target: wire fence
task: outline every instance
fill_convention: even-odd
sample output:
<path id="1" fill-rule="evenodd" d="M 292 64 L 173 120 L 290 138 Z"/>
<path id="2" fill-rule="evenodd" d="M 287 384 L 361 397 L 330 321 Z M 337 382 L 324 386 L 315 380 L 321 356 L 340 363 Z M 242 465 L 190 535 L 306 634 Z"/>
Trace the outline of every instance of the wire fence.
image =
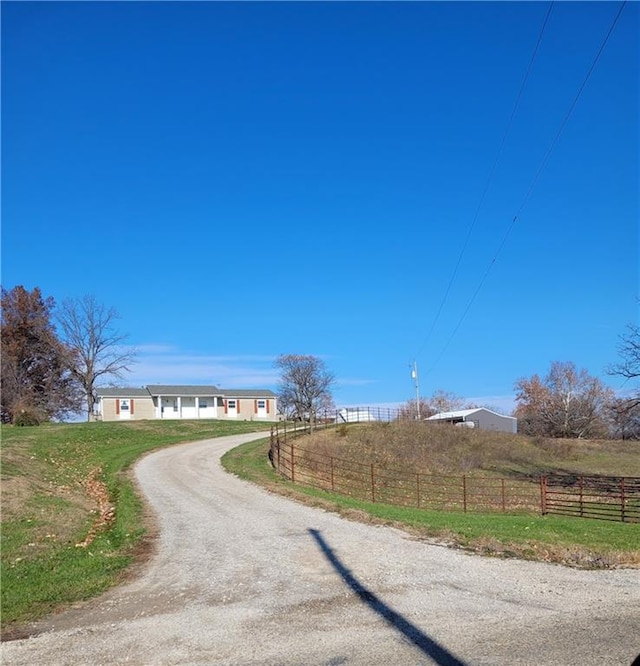
<path id="1" fill-rule="evenodd" d="M 477 512 L 530 512 L 636 523 L 640 523 L 640 479 L 633 477 L 619 477 L 555 474 L 526 479 L 471 475 L 439 475 L 417 471 L 385 468 L 376 464 L 348 459 L 317 452 L 310 447 L 299 446 L 295 439 L 305 427 L 287 428 L 280 426 L 272 428 L 269 457 L 275 469 L 292 482 L 362 500 L 399 506 L 448 511 Z"/>

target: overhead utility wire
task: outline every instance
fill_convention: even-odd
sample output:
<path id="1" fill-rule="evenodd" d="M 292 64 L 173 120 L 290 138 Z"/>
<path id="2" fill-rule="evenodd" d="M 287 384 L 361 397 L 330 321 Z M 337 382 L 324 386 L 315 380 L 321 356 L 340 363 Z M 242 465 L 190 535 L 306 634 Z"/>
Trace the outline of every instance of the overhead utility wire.
<path id="1" fill-rule="evenodd" d="M 535 186 L 559 139 L 602 53 L 628 0 L 624 0 L 621 5 L 594 59 L 581 84 L 575 97 L 562 121 L 559 129 L 544 156 L 518 209 L 511 223 L 505 233 L 496 252 L 488 266 L 478 285 L 459 320 L 441 352 L 427 372 L 427 374 L 433 370 L 442 357 L 462 323 L 478 295 L 517 221 L 519 216 L 529 199 Z"/>
<path id="2" fill-rule="evenodd" d="M 491 167 L 471 224 L 468 229 L 466 236 L 452 274 L 429 331 L 416 356 L 420 355 L 429 340 L 438 321 L 451 289 L 467 247 L 485 198 L 493 179 L 494 173 L 503 151 L 507 139 L 510 133 L 516 113 L 519 107 L 520 101 L 539 49 L 554 4 L 553 0 L 549 6 L 537 39 L 536 44 L 518 92 L 508 121 L 500 142 L 498 150 Z"/>

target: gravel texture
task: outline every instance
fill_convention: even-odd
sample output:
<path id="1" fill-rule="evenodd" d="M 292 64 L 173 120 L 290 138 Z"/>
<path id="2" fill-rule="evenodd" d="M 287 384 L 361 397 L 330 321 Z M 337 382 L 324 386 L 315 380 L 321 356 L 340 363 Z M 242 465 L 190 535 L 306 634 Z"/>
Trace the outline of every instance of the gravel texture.
<path id="1" fill-rule="evenodd" d="M 157 517 L 159 530 L 155 554 L 134 581 L 33 627 L 33 637 L 1 644 L 2 665 L 198 664 L 235 665 L 470 665 L 629 666 L 640 651 L 640 571 L 632 569 L 589 571 L 526 561 L 486 558 L 415 539 L 396 529 L 363 524 L 268 493 L 223 471 L 218 460 L 227 449 L 260 436 L 254 433 L 176 446 L 150 454 L 134 467 L 137 478 Z"/>

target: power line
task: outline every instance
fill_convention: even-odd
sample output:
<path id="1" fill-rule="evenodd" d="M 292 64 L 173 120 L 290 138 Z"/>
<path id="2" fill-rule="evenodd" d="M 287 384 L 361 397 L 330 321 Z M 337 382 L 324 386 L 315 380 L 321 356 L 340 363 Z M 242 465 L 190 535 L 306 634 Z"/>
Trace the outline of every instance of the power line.
<path id="1" fill-rule="evenodd" d="M 509 118 L 501 139 L 498 150 L 491 167 L 477 206 L 452 274 L 429 331 L 416 356 L 419 356 L 429 340 L 438 321 L 451 289 L 467 247 L 485 198 L 493 179 L 496 168 L 501 156 L 507 139 L 510 133 L 516 113 L 519 107 L 520 101 L 539 49 L 548 22 L 554 5 L 553 0 L 549 6 L 539 33 L 538 38 L 517 95 Z"/>
<path id="2" fill-rule="evenodd" d="M 427 372 L 428 375 L 435 367 L 442 357 L 465 318 L 487 278 L 515 225 L 521 213 L 528 201 L 537 182 L 570 118 L 585 87 L 612 33 L 628 0 L 623 0 L 619 9 L 572 102 L 560 125 L 559 129 L 539 165 L 524 197 L 501 241 L 495 254 L 492 259 L 455 327 L 441 352 Z"/>

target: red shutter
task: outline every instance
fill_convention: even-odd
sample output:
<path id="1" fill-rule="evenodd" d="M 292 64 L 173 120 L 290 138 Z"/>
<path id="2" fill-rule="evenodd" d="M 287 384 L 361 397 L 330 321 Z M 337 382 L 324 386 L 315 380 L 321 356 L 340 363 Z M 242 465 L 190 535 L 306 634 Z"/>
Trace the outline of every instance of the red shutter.
<path id="1" fill-rule="evenodd" d="M 254 400 L 254 413 L 256 413 L 257 415 L 258 409 L 258 401 L 256 400 Z"/>
<path id="2" fill-rule="evenodd" d="M 224 413 L 227 414 L 228 412 L 228 403 L 227 399 L 224 399 Z"/>
<path id="3" fill-rule="evenodd" d="M 134 413 L 134 399 L 131 399 L 130 402 L 130 414 L 133 415 Z"/>
<path id="4" fill-rule="evenodd" d="M 269 404 L 269 400 L 267 398 L 266 400 L 266 408 L 267 414 L 269 414 L 270 408 Z"/>
<path id="5" fill-rule="evenodd" d="M 116 398 L 115 401 L 115 411 L 116 415 L 119 415 L 120 411 L 120 399 Z"/>
<path id="6" fill-rule="evenodd" d="M 237 410 L 238 415 L 240 412 L 240 400 L 239 398 L 236 400 Z"/>

